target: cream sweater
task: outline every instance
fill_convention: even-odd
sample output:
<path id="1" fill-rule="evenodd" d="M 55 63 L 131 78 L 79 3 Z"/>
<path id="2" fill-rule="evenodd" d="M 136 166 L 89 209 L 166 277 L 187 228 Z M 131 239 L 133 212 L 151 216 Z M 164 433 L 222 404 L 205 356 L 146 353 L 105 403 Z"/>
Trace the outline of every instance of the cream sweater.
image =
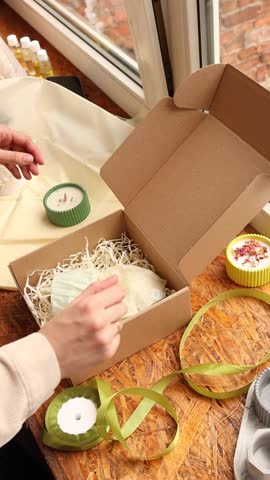
<path id="1" fill-rule="evenodd" d="M 36 411 L 43 402 L 49 398 L 60 381 L 60 369 L 56 355 L 48 340 L 40 333 L 33 333 L 33 334 L 4 346 L 0 350 L 0 447 L 10 440 L 20 429 L 24 421 Z"/>

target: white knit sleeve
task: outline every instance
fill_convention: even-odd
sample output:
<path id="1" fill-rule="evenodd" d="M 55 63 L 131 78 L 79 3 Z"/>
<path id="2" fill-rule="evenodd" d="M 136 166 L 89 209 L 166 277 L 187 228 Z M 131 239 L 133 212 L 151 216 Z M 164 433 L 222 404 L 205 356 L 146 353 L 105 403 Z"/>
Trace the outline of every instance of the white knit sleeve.
<path id="1" fill-rule="evenodd" d="M 42 403 L 50 397 L 53 393 L 60 380 L 60 369 L 56 355 L 48 340 L 40 333 L 33 333 L 33 334 L 11 343 L 0 348 L 0 447 L 10 440 L 20 429 L 24 421 L 36 411 Z"/>

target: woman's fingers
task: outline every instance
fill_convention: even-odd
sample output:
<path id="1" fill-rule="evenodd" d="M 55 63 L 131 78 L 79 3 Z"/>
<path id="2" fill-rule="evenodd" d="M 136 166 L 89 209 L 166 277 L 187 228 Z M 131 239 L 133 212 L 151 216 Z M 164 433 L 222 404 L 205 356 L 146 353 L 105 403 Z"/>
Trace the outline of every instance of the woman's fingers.
<path id="1" fill-rule="evenodd" d="M 6 164 L 17 165 L 22 167 L 24 166 L 28 166 L 34 162 L 34 157 L 30 154 L 27 153 L 14 151 L 10 150 L 0 149 L 0 163 Z"/>
<path id="2" fill-rule="evenodd" d="M 29 171 L 29 167 L 25 166 L 20 167 L 21 170 L 23 175 L 26 178 L 24 179 L 31 180 L 32 178 L 31 173 Z"/>
<path id="3" fill-rule="evenodd" d="M 119 285 L 114 285 L 100 292 L 96 293 L 94 299 L 95 303 L 98 307 L 106 309 L 120 302 L 124 299 L 125 295 L 124 289 Z"/>
<path id="4" fill-rule="evenodd" d="M 96 339 L 96 345 L 97 349 L 102 357 L 102 359 L 111 358 L 114 354 L 118 348 L 120 341 L 119 326 L 115 323 L 98 332 Z"/>
<path id="5" fill-rule="evenodd" d="M 21 179 L 21 173 L 19 169 L 16 165 L 5 165 L 4 163 L 4 165 L 17 180 Z"/>
<path id="6" fill-rule="evenodd" d="M 10 163 L 2 163 L 0 159 L 0 165 L 1 163 L 9 170 L 16 179 L 21 179 L 21 172 L 25 178 L 25 179 L 30 180 L 31 180 L 32 176 L 31 175 L 32 171 L 32 167 L 31 170 L 31 174 L 28 166 L 20 166 L 20 169 L 18 168 L 16 164 Z M 34 175 L 37 175 L 39 173 L 34 173 Z M 35 172 L 36 172 L 35 168 L 34 171 Z"/>
<path id="7" fill-rule="evenodd" d="M 128 312 L 128 308 L 126 304 L 122 301 L 121 302 L 108 308 L 104 311 L 103 317 L 106 322 L 116 323 L 121 320 L 122 317 Z"/>
<path id="8" fill-rule="evenodd" d="M 5 126 L 0 126 L 0 164 L 11 165 L 16 165 L 20 167 L 23 175 L 27 180 L 31 180 L 32 175 L 39 175 L 38 165 L 42 165 L 45 163 L 41 153 L 30 137 L 22 133 Z M 18 170 L 13 168 L 8 170 L 18 179 Z"/>
<path id="9" fill-rule="evenodd" d="M 48 339 L 56 352 L 61 371 L 62 378 L 71 377 L 76 371 L 85 371 L 91 366 L 110 358 L 115 354 L 120 342 L 120 332 L 122 324 L 121 317 L 126 311 L 126 307 L 121 300 L 111 306 L 105 304 L 115 302 L 123 297 L 123 291 L 119 286 L 117 277 L 114 276 L 101 282 L 97 282 L 91 285 L 74 301 L 65 309 L 43 327 L 41 331 Z"/>
<path id="10" fill-rule="evenodd" d="M 31 164 L 30 164 L 28 168 L 29 172 L 33 175 L 37 176 L 39 173 L 38 167 L 36 163 L 35 162 Z"/>
<path id="11" fill-rule="evenodd" d="M 23 134 L 23 133 L 12 130 L 12 134 L 13 146 L 16 147 L 16 145 L 33 156 L 36 163 L 42 165 L 45 163 L 40 151 L 31 138 Z"/>
<path id="12" fill-rule="evenodd" d="M 117 284 L 118 282 L 118 276 L 114 275 L 102 281 L 98 281 L 91 284 L 71 303 L 75 303 L 80 302 L 86 299 L 90 296 L 94 295 L 112 286 Z"/>

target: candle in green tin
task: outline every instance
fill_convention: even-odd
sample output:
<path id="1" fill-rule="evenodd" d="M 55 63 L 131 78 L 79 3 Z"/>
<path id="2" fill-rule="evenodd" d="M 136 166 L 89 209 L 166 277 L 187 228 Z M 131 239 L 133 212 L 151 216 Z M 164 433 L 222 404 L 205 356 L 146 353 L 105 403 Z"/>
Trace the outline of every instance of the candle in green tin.
<path id="1" fill-rule="evenodd" d="M 82 222 L 90 213 L 90 203 L 86 191 L 79 185 L 71 183 L 63 183 L 54 187 L 47 192 L 43 200 L 44 206 L 49 220 L 54 224 L 63 227 L 68 227 Z"/>

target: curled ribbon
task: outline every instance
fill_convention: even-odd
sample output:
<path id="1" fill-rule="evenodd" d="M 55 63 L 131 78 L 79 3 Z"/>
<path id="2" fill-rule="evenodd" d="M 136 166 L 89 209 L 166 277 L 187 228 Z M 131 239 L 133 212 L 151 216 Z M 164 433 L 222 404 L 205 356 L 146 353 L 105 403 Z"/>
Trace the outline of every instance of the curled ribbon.
<path id="1" fill-rule="evenodd" d="M 146 459 L 156 459 L 168 454 L 176 447 L 180 434 L 178 420 L 176 412 L 169 400 L 162 395 L 167 387 L 178 375 L 182 374 L 190 387 L 202 396 L 214 399 L 226 399 L 240 395 L 248 390 L 250 382 L 237 389 L 224 392 L 214 392 L 191 381 L 187 374 L 194 374 L 214 376 L 233 375 L 253 370 L 270 359 L 270 353 L 264 356 L 256 365 L 243 365 L 219 363 L 198 364 L 181 369 L 181 359 L 186 340 L 201 317 L 213 306 L 224 300 L 236 297 L 251 297 L 270 304 L 270 295 L 258 290 L 241 288 L 228 291 L 214 297 L 197 312 L 187 327 L 182 337 L 179 348 L 180 369 L 167 376 L 163 377 L 150 388 L 135 387 L 125 388 L 113 394 L 110 384 L 100 379 L 92 379 L 84 385 L 68 389 L 62 392 L 52 401 L 47 410 L 45 418 L 45 427 L 42 438 L 44 443 L 53 448 L 70 451 L 80 451 L 92 448 L 103 440 L 117 440 L 127 449 L 126 440 L 139 426 L 155 404 L 161 405 L 174 420 L 176 424 L 175 434 L 168 447 L 155 455 Z M 69 399 L 75 396 L 89 398 L 94 402 L 97 408 L 96 424 L 86 433 L 77 435 L 68 434 L 62 431 L 57 422 L 57 413 L 62 404 Z M 135 395 L 144 397 L 124 425 L 120 426 L 114 402 L 115 398 L 123 395 Z"/>

